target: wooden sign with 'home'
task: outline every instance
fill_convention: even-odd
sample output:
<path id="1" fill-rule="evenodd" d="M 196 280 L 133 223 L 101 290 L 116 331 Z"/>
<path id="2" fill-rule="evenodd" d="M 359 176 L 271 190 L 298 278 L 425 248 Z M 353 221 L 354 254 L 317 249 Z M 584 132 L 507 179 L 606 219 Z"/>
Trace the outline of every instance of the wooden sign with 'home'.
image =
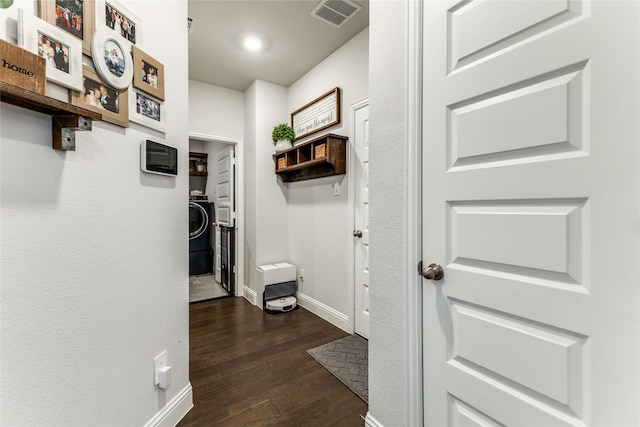
<path id="1" fill-rule="evenodd" d="M 2 81 L 43 95 L 45 94 L 46 74 L 46 63 L 45 59 L 41 57 L 4 40 L 0 40 L 0 81 Z"/>

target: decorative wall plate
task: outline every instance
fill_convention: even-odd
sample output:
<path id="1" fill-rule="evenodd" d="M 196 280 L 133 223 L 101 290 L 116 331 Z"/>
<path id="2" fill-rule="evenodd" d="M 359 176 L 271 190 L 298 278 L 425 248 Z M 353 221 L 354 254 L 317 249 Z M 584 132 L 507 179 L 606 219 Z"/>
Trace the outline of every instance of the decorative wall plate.
<path id="1" fill-rule="evenodd" d="M 125 48 L 119 37 L 114 31 L 107 27 L 103 27 L 95 32 L 91 43 L 92 59 L 96 70 L 102 79 L 116 89 L 125 89 L 129 87 L 132 81 L 133 73 L 133 61 L 129 50 Z"/>

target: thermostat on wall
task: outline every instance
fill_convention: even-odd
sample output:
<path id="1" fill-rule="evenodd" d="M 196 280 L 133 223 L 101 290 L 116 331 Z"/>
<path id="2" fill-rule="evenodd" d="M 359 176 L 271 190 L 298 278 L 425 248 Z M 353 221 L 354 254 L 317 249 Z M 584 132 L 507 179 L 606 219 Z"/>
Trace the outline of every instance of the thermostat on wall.
<path id="1" fill-rule="evenodd" d="M 178 171 L 177 162 L 177 149 L 165 144 L 149 140 L 145 140 L 141 145 L 141 168 L 144 172 L 165 175 L 177 175 Z"/>

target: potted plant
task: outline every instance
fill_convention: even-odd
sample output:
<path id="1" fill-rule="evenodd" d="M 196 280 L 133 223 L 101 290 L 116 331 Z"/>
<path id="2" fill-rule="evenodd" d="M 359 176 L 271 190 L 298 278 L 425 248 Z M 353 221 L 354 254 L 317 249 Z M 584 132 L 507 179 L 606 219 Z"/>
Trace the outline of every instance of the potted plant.
<path id="1" fill-rule="evenodd" d="M 276 152 L 280 152 L 292 147 L 292 143 L 295 138 L 295 132 L 293 128 L 287 124 L 281 123 L 274 127 L 272 134 L 272 139 L 276 148 Z"/>

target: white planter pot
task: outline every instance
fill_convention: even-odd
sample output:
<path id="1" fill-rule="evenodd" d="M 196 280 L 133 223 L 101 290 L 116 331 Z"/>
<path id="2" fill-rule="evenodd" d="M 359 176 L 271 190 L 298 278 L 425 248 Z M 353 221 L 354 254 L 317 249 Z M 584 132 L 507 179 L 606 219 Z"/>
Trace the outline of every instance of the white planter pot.
<path id="1" fill-rule="evenodd" d="M 275 149 L 276 153 L 292 148 L 292 144 L 291 141 L 287 140 L 278 140 L 275 145 Z"/>

